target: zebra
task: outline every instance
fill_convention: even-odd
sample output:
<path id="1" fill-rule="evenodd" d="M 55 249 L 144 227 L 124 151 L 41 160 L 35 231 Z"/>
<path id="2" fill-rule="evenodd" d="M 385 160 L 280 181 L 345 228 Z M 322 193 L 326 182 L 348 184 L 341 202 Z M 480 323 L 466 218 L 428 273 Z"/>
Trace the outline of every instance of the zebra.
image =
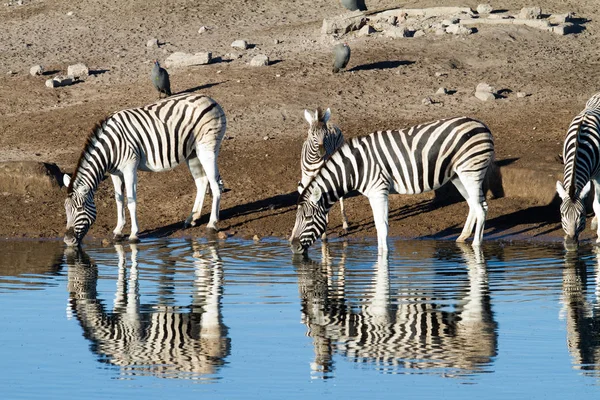
<path id="1" fill-rule="evenodd" d="M 223 264 L 216 245 L 212 243 L 202 244 L 192 241 L 188 253 L 195 267 L 193 275 L 193 291 L 189 304 L 181 306 L 161 300 L 151 304 L 140 302 L 144 297 L 140 290 L 141 275 L 138 263 L 138 244 L 130 244 L 131 251 L 129 267 L 125 247 L 118 243 L 114 247 L 118 256 L 118 273 L 112 310 L 100 297 L 97 289 L 99 272 L 97 264 L 80 248 L 67 247 L 65 251 L 65 263 L 68 267 L 68 285 L 69 299 L 67 315 L 76 319 L 82 328 L 84 337 L 91 342 L 90 349 L 97 356 L 99 361 L 118 366 L 122 375 L 152 375 L 165 378 L 172 377 L 190 377 L 215 374 L 225 363 L 231 348 L 229 329 L 224 323 L 222 312 L 223 276 Z M 173 279 L 173 269 L 162 272 L 166 279 Z"/>
<path id="2" fill-rule="evenodd" d="M 304 116 L 309 125 L 308 136 L 302 147 L 301 158 L 301 169 L 302 173 L 301 180 L 298 184 L 298 192 L 301 193 L 304 188 L 316 174 L 325 161 L 344 143 L 344 137 L 339 127 L 327 123 L 332 115 L 329 108 L 323 113 L 321 109 L 317 109 L 313 115 L 309 110 L 305 110 Z M 343 231 L 347 233 L 348 225 L 348 221 L 345 211 L 343 197 L 340 197 L 340 207 L 342 218 Z M 322 239 L 326 239 L 326 232 L 323 232 Z"/>
<path id="3" fill-rule="evenodd" d="M 590 180 L 594 184 L 595 198 L 593 204 L 594 217 L 592 221 L 592 229 L 597 231 L 598 238 L 595 242 L 600 243 L 600 227 L 596 220 L 600 212 L 600 93 L 595 93 L 587 102 L 585 108 L 573 119 L 568 128 L 563 147 L 564 172 L 563 183 L 556 181 L 556 189 L 561 201 L 560 211 L 562 228 L 565 234 L 564 243 L 568 251 L 577 248 L 580 233 L 584 230 L 586 221 L 586 208 L 584 202 L 591 188 Z"/>
<path id="4" fill-rule="evenodd" d="M 297 254 L 306 252 L 308 248 L 325 229 L 327 212 L 338 199 L 353 189 L 368 197 L 372 210 L 377 232 L 379 253 L 387 253 L 388 213 L 388 193 L 415 194 L 434 190 L 451 181 L 469 204 L 469 212 L 465 225 L 457 241 L 464 242 L 471 234 L 476 223 L 473 246 L 481 245 L 486 215 L 488 208 L 483 187 L 488 167 L 492 164 L 494 156 L 494 143 L 490 130 L 482 122 L 466 117 L 455 117 L 419 125 L 401 130 L 378 131 L 365 136 L 354 138 L 343 145 L 327 160 L 299 196 L 295 223 L 290 239 L 292 251 Z"/>
<path id="5" fill-rule="evenodd" d="M 179 94 L 142 107 L 123 110 L 111 115 L 96 125 L 88 137 L 72 177 L 65 173 L 63 181 L 68 193 L 65 203 L 67 222 L 64 242 L 70 246 L 79 245 L 96 218 L 96 207 L 94 203 L 94 194 L 105 173 L 109 173 L 114 186 L 117 209 L 117 225 L 113 232 L 115 239 L 121 239 L 125 221 L 125 213 L 123 203 L 125 190 L 131 221 L 131 232 L 128 240 L 137 241 L 139 231 L 136 213 L 137 170 L 158 172 L 169 170 L 185 160 L 197 186 L 197 194 L 191 214 L 185 221 L 185 227 L 194 226 L 200 217 L 206 190 L 209 184 L 212 194 L 212 209 L 207 228 L 217 230 L 221 192 L 217 159 L 226 128 L 226 117 L 220 105 L 208 96 L 197 94 Z"/>

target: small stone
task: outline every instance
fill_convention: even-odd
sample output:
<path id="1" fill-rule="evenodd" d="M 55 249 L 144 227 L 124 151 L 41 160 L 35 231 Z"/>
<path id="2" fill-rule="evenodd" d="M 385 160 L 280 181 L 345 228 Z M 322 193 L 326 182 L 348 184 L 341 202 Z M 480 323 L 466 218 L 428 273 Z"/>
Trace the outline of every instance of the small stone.
<path id="1" fill-rule="evenodd" d="M 30 75 L 34 76 L 38 76 L 43 74 L 44 70 L 43 66 L 39 65 L 35 65 L 30 68 Z"/>
<path id="2" fill-rule="evenodd" d="M 476 92 L 490 93 L 494 93 L 495 92 L 495 88 L 490 86 L 489 84 L 485 83 L 481 82 L 483 83 L 479 83 L 476 88 Z"/>
<path id="3" fill-rule="evenodd" d="M 49 79 L 45 82 L 46 87 L 52 88 L 71 85 L 75 80 L 73 76 L 56 76 L 56 77 Z"/>
<path id="4" fill-rule="evenodd" d="M 436 92 L 437 95 L 446 95 L 448 94 L 448 90 L 444 87 L 440 87 Z"/>
<path id="5" fill-rule="evenodd" d="M 217 233 L 217 237 L 222 240 L 227 239 L 228 235 L 227 232 L 223 231 L 220 231 Z"/>
<path id="6" fill-rule="evenodd" d="M 443 77 L 447 76 L 447 73 L 443 72 L 435 72 L 435 76 L 438 77 Z"/>
<path id="7" fill-rule="evenodd" d="M 540 19 L 541 17 L 542 11 L 540 7 L 526 7 L 521 9 L 519 14 L 518 17 L 522 19 Z"/>
<path id="8" fill-rule="evenodd" d="M 77 78 L 87 77 L 89 74 L 89 70 L 88 68 L 85 64 L 81 63 L 80 63 L 68 66 L 67 73 L 67 75 Z"/>
<path id="9" fill-rule="evenodd" d="M 206 26 L 202 26 L 198 29 L 198 33 L 201 34 L 205 33 L 208 30 Z"/>
<path id="10" fill-rule="evenodd" d="M 19 6 L 22 6 L 23 5 L 23 1 L 21 0 L 17 0 L 16 4 Z"/>
<path id="11" fill-rule="evenodd" d="M 269 136 L 264 136 L 263 139 L 265 141 L 269 140 L 270 139 Z"/>
<path id="12" fill-rule="evenodd" d="M 434 103 L 432 99 L 428 97 L 427 97 L 423 99 L 422 99 L 421 103 L 424 105 L 430 105 Z"/>
<path id="13" fill-rule="evenodd" d="M 282 42 L 278 39 L 274 39 L 273 41 L 273 45 L 274 44 L 276 45 L 281 43 Z"/>
<path id="14" fill-rule="evenodd" d="M 248 48 L 248 44 L 246 40 L 241 40 L 234 40 L 236 41 L 232 42 L 231 47 L 244 50 Z"/>
<path id="15" fill-rule="evenodd" d="M 403 27 L 392 26 L 383 32 L 384 36 L 392 38 L 403 38 L 408 37 L 410 36 L 410 32 L 407 28 Z"/>
<path id="16" fill-rule="evenodd" d="M 413 36 L 414 37 L 416 38 L 425 36 L 426 34 L 426 32 L 424 30 L 420 29 L 418 30 L 416 30 Z"/>
<path id="17" fill-rule="evenodd" d="M 362 36 L 360 37 L 368 36 L 374 32 L 375 30 L 369 25 L 365 25 L 358 31 L 357 36 Z"/>
<path id="18" fill-rule="evenodd" d="M 74 14 L 74 12 L 72 11 L 69 12 L 65 15 L 69 16 L 73 16 Z"/>
<path id="19" fill-rule="evenodd" d="M 452 25 L 458 24 L 460 20 L 458 19 L 460 18 L 449 18 L 451 19 L 446 19 L 441 22 L 442 26 L 447 26 L 445 27 Z"/>
<path id="20" fill-rule="evenodd" d="M 529 95 L 525 92 L 517 92 L 516 95 L 518 98 L 523 98 L 528 96 Z"/>
<path id="21" fill-rule="evenodd" d="M 106 247 L 110 246 L 111 242 L 107 239 L 106 238 L 102 239 L 101 243 L 102 247 Z"/>
<path id="22" fill-rule="evenodd" d="M 147 41 L 146 46 L 150 48 L 151 47 L 157 47 L 159 46 L 158 39 L 154 38 L 152 38 Z"/>
<path id="23" fill-rule="evenodd" d="M 269 57 L 263 54 L 259 54 L 252 58 L 251 62 L 250 60 L 250 65 L 253 66 L 265 66 L 269 65 Z"/>
<path id="24" fill-rule="evenodd" d="M 476 9 L 478 14 L 489 14 L 493 11 L 493 7 L 489 4 L 479 4 Z"/>
<path id="25" fill-rule="evenodd" d="M 259 242 L 260 241 L 260 237 L 257 235 L 255 235 L 254 234 L 253 239 L 255 242 Z"/>
<path id="26" fill-rule="evenodd" d="M 496 96 L 492 93 L 486 92 L 475 92 L 475 97 L 483 101 L 495 100 Z"/>
<path id="27" fill-rule="evenodd" d="M 448 33 L 450 33 L 456 35 L 467 35 L 472 33 L 472 29 L 458 24 L 454 24 L 449 26 L 444 30 Z"/>

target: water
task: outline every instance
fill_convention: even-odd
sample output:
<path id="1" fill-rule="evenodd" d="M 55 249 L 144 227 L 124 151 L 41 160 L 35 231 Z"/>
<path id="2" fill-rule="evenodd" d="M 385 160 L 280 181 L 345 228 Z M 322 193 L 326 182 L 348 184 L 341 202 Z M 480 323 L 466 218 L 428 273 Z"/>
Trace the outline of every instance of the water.
<path id="1" fill-rule="evenodd" d="M 310 249 L 310 259 L 293 258 L 285 242 L 276 240 L 257 243 L 246 241 L 209 242 L 202 240 L 176 239 L 103 247 L 84 246 L 85 252 L 68 252 L 59 241 L 0 241 L 0 391 L 3 399 L 102 398 L 157 399 L 210 395 L 218 399 L 373 398 L 381 399 L 414 398 L 568 398 L 600 394 L 600 252 L 589 246 L 568 257 L 557 243 L 487 242 L 480 252 L 448 241 L 395 241 L 389 259 L 377 259 L 375 241 L 335 242 Z"/>

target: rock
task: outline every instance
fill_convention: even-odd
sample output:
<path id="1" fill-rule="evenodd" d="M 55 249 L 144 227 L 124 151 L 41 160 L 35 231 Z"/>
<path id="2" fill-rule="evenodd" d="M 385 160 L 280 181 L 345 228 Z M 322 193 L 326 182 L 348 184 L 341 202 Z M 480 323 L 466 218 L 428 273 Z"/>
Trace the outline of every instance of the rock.
<path id="1" fill-rule="evenodd" d="M 274 44 L 276 45 L 281 43 L 282 42 L 278 39 L 273 39 L 273 44 Z"/>
<path id="2" fill-rule="evenodd" d="M 444 87 L 440 87 L 436 92 L 437 95 L 446 95 L 448 94 L 448 90 Z"/>
<path id="3" fill-rule="evenodd" d="M 525 92 L 517 92 L 516 95 L 518 98 L 523 98 L 528 96 L 529 95 Z"/>
<path id="4" fill-rule="evenodd" d="M 159 46 L 158 39 L 154 38 L 152 38 L 148 40 L 146 44 L 147 47 L 157 47 Z"/>
<path id="5" fill-rule="evenodd" d="M 73 84 L 75 80 L 73 76 L 56 76 L 56 77 L 46 80 L 46 81 L 45 85 L 50 88 L 52 88 L 66 86 Z"/>
<path id="6" fill-rule="evenodd" d="M 69 12 L 68 11 L 66 15 L 69 16 L 73 16 L 74 14 L 74 12 L 72 11 Z"/>
<path id="7" fill-rule="evenodd" d="M 376 31 L 369 25 L 365 25 L 358 31 L 357 36 L 368 36 Z"/>
<path id="8" fill-rule="evenodd" d="M 392 26 L 387 29 L 383 32 L 384 36 L 392 38 L 403 38 L 408 37 L 410 36 L 410 32 L 407 28 L 403 27 L 396 27 Z"/>
<path id="9" fill-rule="evenodd" d="M 44 70 L 43 66 L 39 65 L 35 65 L 30 68 L 30 75 L 35 76 L 42 75 L 44 71 Z"/>
<path id="10" fill-rule="evenodd" d="M 251 59 L 250 64 L 252 66 L 265 66 L 269 65 L 269 57 L 263 54 L 259 54 L 257 55 Z"/>
<path id="11" fill-rule="evenodd" d="M 483 101 L 495 100 L 496 96 L 495 93 L 495 89 L 486 83 L 479 83 L 476 88 L 475 93 L 475 97 Z"/>
<path id="12" fill-rule="evenodd" d="M 226 53 L 223 57 L 223 59 L 228 60 L 233 60 L 241 58 L 242 56 L 241 54 L 233 53 Z"/>
<path id="13" fill-rule="evenodd" d="M 492 93 L 482 92 L 475 92 L 475 97 L 483 101 L 495 100 L 496 96 Z"/>
<path id="14" fill-rule="evenodd" d="M 488 4 L 479 4 L 476 9 L 478 14 L 490 14 L 493 10 L 492 6 Z"/>
<path id="15" fill-rule="evenodd" d="M 562 24 L 555 26 L 551 27 L 551 32 L 560 35 L 568 35 L 566 34 L 577 32 L 577 28 L 578 29 L 576 25 L 569 23 L 565 23 L 567 24 Z"/>
<path id="16" fill-rule="evenodd" d="M 69 65 L 67 71 L 67 75 L 70 76 L 77 78 L 87 77 L 89 74 L 89 70 L 88 68 L 85 64 L 81 63 L 77 63 L 79 64 Z"/>
<path id="17" fill-rule="evenodd" d="M 422 99 L 421 103 L 424 105 L 430 105 L 434 104 L 433 100 L 431 98 L 427 97 L 423 99 Z"/>
<path id="18" fill-rule="evenodd" d="M 541 17 L 542 12 L 540 7 L 526 7 L 521 9 L 519 15 L 518 13 L 518 18 L 525 19 L 540 19 Z"/>
<path id="19" fill-rule="evenodd" d="M 450 25 L 444 30 L 448 33 L 450 33 L 456 35 L 467 35 L 472 33 L 472 29 L 458 24 L 452 24 L 454 25 Z"/>
<path id="20" fill-rule="evenodd" d="M 198 29 L 198 33 L 200 34 L 204 33 L 208 30 L 206 26 L 202 26 Z"/>
<path id="21" fill-rule="evenodd" d="M 362 28 L 366 24 L 367 20 L 362 13 L 358 12 L 358 15 L 351 17 L 344 15 L 328 19 L 324 19 L 321 31 L 323 35 L 324 34 L 333 34 L 342 35 Z"/>
<path id="22" fill-rule="evenodd" d="M 111 244 L 110 240 L 109 240 L 105 238 L 103 240 L 102 238 L 101 245 L 104 247 L 109 247 Z"/>
<path id="23" fill-rule="evenodd" d="M 476 88 L 476 92 L 482 92 L 493 93 L 495 92 L 495 88 L 490 86 L 489 84 L 485 83 L 481 82 L 483 83 L 479 83 Z"/>
<path id="24" fill-rule="evenodd" d="M 437 77 L 444 77 L 448 75 L 447 73 L 443 72 L 435 72 L 434 76 L 435 75 Z"/>
<path id="25" fill-rule="evenodd" d="M 424 30 L 420 29 L 418 31 L 417 29 L 413 35 L 414 38 L 422 37 L 426 35 L 426 32 Z"/>
<path id="26" fill-rule="evenodd" d="M 269 140 L 270 139 L 269 136 L 264 136 L 263 139 L 265 141 Z"/>
<path id="27" fill-rule="evenodd" d="M 441 22 L 442 26 L 446 27 L 452 25 L 457 24 L 461 21 L 460 20 L 459 18 L 448 18 L 450 19 L 445 19 Z"/>
<path id="28" fill-rule="evenodd" d="M 219 231 L 217 234 L 217 237 L 222 240 L 227 239 L 228 235 L 227 233 L 223 231 Z"/>
<path id="29" fill-rule="evenodd" d="M 255 242 L 259 242 L 260 241 L 260 237 L 257 235 L 255 235 L 254 234 L 253 239 Z"/>
<path id="30" fill-rule="evenodd" d="M 248 48 L 248 44 L 246 40 L 234 40 L 236 41 L 232 42 L 231 47 L 244 50 Z"/>
<path id="31" fill-rule="evenodd" d="M 439 28 L 435 30 L 435 34 L 438 35 L 444 35 L 446 34 L 446 30 L 442 28 Z"/>
<path id="32" fill-rule="evenodd" d="M 549 22 L 553 23 L 554 24 L 562 24 L 568 22 L 573 18 L 573 14 L 569 12 L 570 13 L 560 14 L 553 14 L 548 18 Z"/>
<path id="33" fill-rule="evenodd" d="M 191 54 L 180 52 L 175 52 L 170 55 L 165 61 L 165 65 L 167 68 L 176 67 L 184 67 L 189 66 L 209 64 L 212 58 L 212 52 L 202 52 Z"/>

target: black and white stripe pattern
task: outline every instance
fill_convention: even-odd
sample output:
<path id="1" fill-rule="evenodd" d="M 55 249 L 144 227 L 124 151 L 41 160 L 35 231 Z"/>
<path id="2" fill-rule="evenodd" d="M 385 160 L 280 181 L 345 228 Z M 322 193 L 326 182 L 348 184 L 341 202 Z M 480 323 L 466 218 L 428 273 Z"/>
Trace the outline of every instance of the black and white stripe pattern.
<path id="1" fill-rule="evenodd" d="M 326 214 L 336 201 L 350 191 L 356 190 L 368 197 L 371 205 L 378 236 L 379 252 L 387 252 L 388 210 L 388 193 L 411 194 L 421 193 L 437 189 L 449 181 L 453 183 L 469 204 L 469 212 L 465 226 L 457 241 L 465 241 L 470 235 L 476 223 L 473 245 L 481 244 L 487 208 L 483 186 L 487 170 L 494 158 L 494 145 L 491 133 L 483 123 L 467 117 L 457 117 L 424 124 L 398 131 L 379 131 L 347 142 L 327 160 L 299 197 L 296 222 L 290 239 L 294 253 L 304 252 L 326 228 Z"/>
<path id="2" fill-rule="evenodd" d="M 324 163 L 344 142 L 344 137 L 339 127 L 328 123 L 331 116 L 329 107 L 324 113 L 321 109 L 317 109 L 314 114 L 305 109 L 305 118 L 309 124 L 308 136 L 303 145 L 301 155 L 301 167 L 302 175 L 301 180 L 298 185 L 298 190 L 301 194 L 305 187 L 317 173 Z M 343 229 L 345 231 L 349 228 L 344 206 L 343 198 L 340 198 L 340 205 Z M 322 238 L 326 238 L 326 233 L 323 232 Z"/>
<path id="3" fill-rule="evenodd" d="M 118 216 L 117 226 L 113 232 L 116 237 L 120 237 L 125 223 L 124 192 L 128 193 L 127 206 L 130 212 L 132 228 L 129 240 L 136 240 L 138 231 L 136 212 L 137 169 L 156 172 L 170 170 L 182 162 L 186 162 L 195 180 L 197 193 L 192 212 L 185 223 L 193 226 L 200 216 L 205 193 L 209 184 L 213 200 L 208 228 L 217 229 L 220 199 L 219 175 L 217 160 L 221 142 L 225 133 L 226 119 L 222 108 L 211 98 L 198 94 L 180 94 L 143 107 L 124 110 L 110 116 L 95 127 L 88 138 L 72 178 L 65 174 L 64 184 L 68 187 L 68 196 L 65 202 L 67 225 L 65 241 L 69 246 L 79 244 L 95 220 L 94 193 L 106 173 L 110 174 L 114 185 Z"/>
<path id="4" fill-rule="evenodd" d="M 562 201 L 560 209 L 562 226 L 565 233 L 565 244 L 569 249 L 577 245 L 579 235 L 585 229 L 586 213 L 584 201 L 590 189 L 590 180 L 594 183 L 596 195 L 593 205 L 595 215 L 592 225 L 592 229 L 597 229 L 597 217 L 600 212 L 600 203 L 597 198 L 600 193 L 600 93 L 596 93 L 587 101 L 585 109 L 573 119 L 567 131 L 563 148 L 564 172 L 564 183 L 558 181 L 556 185 L 557 191 Z"/>

